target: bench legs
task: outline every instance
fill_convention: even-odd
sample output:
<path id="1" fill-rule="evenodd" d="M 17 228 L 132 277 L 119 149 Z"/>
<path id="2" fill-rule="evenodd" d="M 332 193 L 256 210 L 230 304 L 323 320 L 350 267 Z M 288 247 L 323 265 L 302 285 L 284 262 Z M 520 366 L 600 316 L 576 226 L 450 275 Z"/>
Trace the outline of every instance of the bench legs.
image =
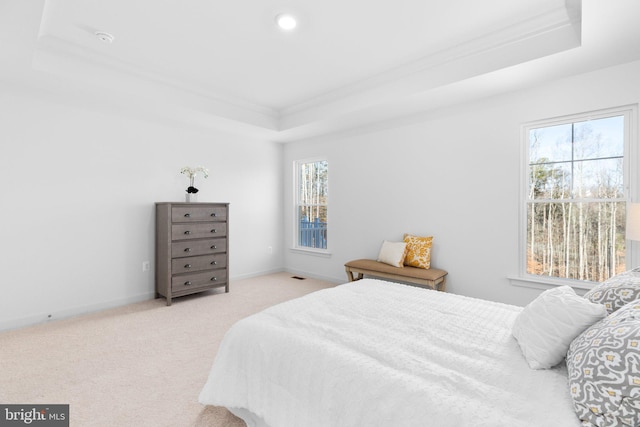
<path id="1" fill-rule="evenodd" d="M 354 281 L 363 279 L 364 276 L 363 273 L 357 272 L 357 276 L 355 279 L 353 275 L 354 271 L 352 271 L 350 267 L 345 267 L 347 275 L 349 282 L 353 282 Z"/>

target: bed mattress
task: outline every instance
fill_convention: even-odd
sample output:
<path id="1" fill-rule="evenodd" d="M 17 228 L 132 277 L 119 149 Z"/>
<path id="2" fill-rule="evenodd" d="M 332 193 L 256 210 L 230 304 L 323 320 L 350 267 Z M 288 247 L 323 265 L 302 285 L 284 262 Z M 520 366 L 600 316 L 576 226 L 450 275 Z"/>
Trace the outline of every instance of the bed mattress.
<path id="1" fill-rule="evenodd" d="M 511 332 L 511 327 L 522 308 L 373 279 L 362 279 L 277 305 L 240 321 L 229 330 L 222 342 L 207 381 L 199 397 L 200 403 L 226 407 L 243 417 L 249 426 L 293 427 L 430 426 L 580 427 L 572 405 L 564 363 L 550 370 L 530 370 Z"/>

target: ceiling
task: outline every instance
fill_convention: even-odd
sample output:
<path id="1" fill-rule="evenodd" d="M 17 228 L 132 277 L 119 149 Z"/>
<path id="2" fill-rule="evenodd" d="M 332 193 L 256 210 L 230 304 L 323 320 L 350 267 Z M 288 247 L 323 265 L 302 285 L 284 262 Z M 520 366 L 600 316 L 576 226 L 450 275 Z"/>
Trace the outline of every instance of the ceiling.
<path id="1" fill-rule="evenodd" d="M 90 97 L 103 107 L 208 127 L 226 128 L 280 142 L 298 140 L 515 89 L 543 81 L 640 58 L 640 28 L 635 22 L 640 15 L 640 3 L 636 0 L 484 0 L 421 1 L 417 0 L 235 0 L 231 1 L 191 0 L 64 0 L 4 0 L 0 5 L 0 24 L 8 24 L 0 34 L 0 54 L 19 57 L 28 51 L 28 62 L 4 61 L 17 71 L 18 63 L 28 67 L 28 78 L 71 99 Z M 289 11 L 300 21 L 295 31 L 283 32 L 275 26 L 275 15 Z M 114 35 L 113 43 L 105 43 L 96 37 L 98 30 Z"/>

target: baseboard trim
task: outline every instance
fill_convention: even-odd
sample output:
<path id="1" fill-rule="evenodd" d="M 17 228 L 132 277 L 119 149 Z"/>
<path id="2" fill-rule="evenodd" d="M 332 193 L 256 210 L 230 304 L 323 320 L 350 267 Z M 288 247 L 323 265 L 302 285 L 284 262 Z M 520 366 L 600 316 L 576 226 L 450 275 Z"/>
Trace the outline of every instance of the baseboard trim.
<path id="1" fill-rule="evenodd" d="M 149 292 L 125 298 L 108 301 L 85 306 L 79 306 L 57 311 L 37 314 L 21 318 L 0 321 L 0 332 L 8 331 L 46 323 L 53 321 L 66 319 L 81 315 L 97 312 L 126 305 L 150 300 L 155 298 L 155 292 Z M 295 275 L 321 280 L 337 284 L 345 283 L 347 279 L 314 274 L 301 270 L 286 268 L 277 268 L 230 277 L 230 281 L 237 280 L 247 279 L 269 274 L 285 272 Z"/>
<path id="2" fill-rule="evenodd" d="M 275 269 L 264 270 L 262 271 L 249 273 L 240 275 L 230 276 L 230 281 L 231 286 L 234 280 L 240 280 L 252 278 L 264 275 L 273 274 L 282 272 L 286 271 L 285 269 L 281 268 L 277 268 Z"/>
<path id="3" fill-rule="evenodd" d="M 151 292 L 120 299 L 113 300 L 91 305 L 74 307 L 63 310 L 37 314 L 17 319 L 12 319 L 0 322 L 0 331 L 8 331 L 41 324 L 53 321 L 66 319 L 86 314 L 93 313 L 108 309 L 149 300 L 155 298 L 155 293 Z"/>
<path id="4" fill-rule="evenodd" d="M 229 281 L 247 279 L 269 274 L 272 274 L 284 272 L 300 276 L 326 281 L 337 284 L 341 284 L 347 282 L 347 278 L 339 278 L 333 277 L 314 274 L 306 271 L 302 270 L 287 268 L 279 268 L 275 269 L 268 270 L 241 275 L 231 277 Z"/>
<path id="5" fill-rule="evenodd" d="M 300 276 L 312 278 L 314 279 L 326 281 L 337 284 L 342 284 L 347 282 L 347 278 L 341 278 L 343 279 L 333 277 L 314 274 L 306 271 L 294 269 L 286 268 L 288 269 L 281 270 L 295 275 Z"/>

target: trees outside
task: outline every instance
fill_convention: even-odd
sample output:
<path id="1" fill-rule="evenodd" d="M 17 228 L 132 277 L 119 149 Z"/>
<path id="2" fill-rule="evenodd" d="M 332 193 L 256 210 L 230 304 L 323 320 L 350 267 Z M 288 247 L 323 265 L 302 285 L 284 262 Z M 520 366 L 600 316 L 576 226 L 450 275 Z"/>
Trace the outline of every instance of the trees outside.
<path id="1" fill-rule="evenodd" d="M 327 213 L 328 191 L 328 162 L 324 160 L 298 164 L 298 246 L 326 249 L 327 245 L 326 239 L 327 235 Z"/>
<path id="2" fill-rule="evenodd" d="M 527 204 L 527 273 L 563 278 L 601 282 L 625 269 L 625 227 L 626 201 L 624 195 L 624 116 L 606 118 L 533 129 L 529 133 L 529 190 Z"/>

